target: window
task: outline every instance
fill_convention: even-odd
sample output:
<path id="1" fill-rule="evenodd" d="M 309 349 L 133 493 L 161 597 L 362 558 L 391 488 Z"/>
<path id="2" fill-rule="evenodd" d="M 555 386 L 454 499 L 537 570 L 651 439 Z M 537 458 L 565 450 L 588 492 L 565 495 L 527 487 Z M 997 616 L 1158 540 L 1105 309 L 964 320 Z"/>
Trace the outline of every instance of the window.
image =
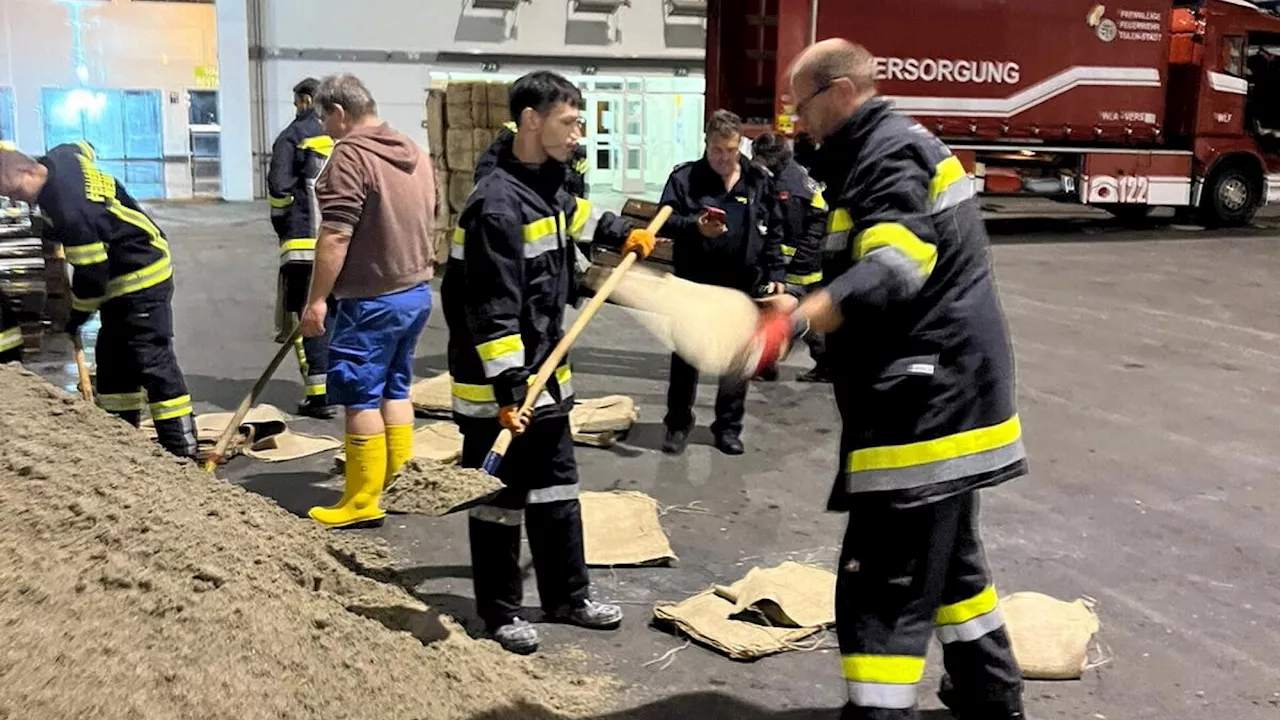
<path id="1" fill-rule="evenodd" d="M 131 194 L 137 199 L 157 199 L 165 196 L 163 157 L 161 93 L 155 90 L 120 90 L 43 88 L 42 95 L 46 151 L 61 144 L 87 140 L 95 147 L 100 168 L 122 181 Z"/>
<path id="2" fill-rule="evenodd" d="M 1222 64 L 1223 72 L 1239 77 L 1243 77 L 1243 48 L 1244 38 L 1240 36 L 1229 36 L 1224 38 L 1223 43 Z"/>
<path id="3" fill-rule="evenodd" d="M 188 90 L 189 120 L 189 125 L 219 125 L 217 91 L 211 90 Z"/>
<path id="4" fill-rule="evenodd" d="M 14 141 L 16 137 L 16 115 L 14 97 L 14 92 L 12 88 L 0 88 L 0 140 Z"/>

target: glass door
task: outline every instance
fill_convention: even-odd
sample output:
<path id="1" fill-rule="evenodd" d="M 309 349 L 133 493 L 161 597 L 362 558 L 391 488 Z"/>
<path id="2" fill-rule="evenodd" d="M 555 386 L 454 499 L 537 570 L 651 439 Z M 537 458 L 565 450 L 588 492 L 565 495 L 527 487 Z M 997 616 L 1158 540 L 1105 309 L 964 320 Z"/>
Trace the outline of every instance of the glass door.
<path id="1" fill-rule="evenodd" d="M 584 141 L 587 146 L 590 169 L 588 178 L 593 190 L 611 190 L 617 187 L 620 170 L 620 130 L 623 99 L 621 94 L 597 93 L 586 96 L 585 131 Z"/>
<path id="2" fill-rule="evenodd" d="M 626 194 L 645 194 L 645 107 L 643 91 L 632 92 L 628 91 L 623 98 L 623 131 L 621 137 L 621 156 L 622 164 L 621 173 L 615 176 L 615 189 Z"/>

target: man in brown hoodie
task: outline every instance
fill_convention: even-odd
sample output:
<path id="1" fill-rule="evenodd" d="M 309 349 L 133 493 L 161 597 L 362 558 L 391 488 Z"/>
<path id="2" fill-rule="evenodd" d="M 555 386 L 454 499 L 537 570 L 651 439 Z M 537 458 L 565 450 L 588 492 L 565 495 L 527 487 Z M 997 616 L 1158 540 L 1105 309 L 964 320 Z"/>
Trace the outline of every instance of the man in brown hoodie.
<path id="1" fill-rule="evenodd" d="M 336 141 L 332 154 L 317 180 L 315 195 L 321 222 L 308 301 L 301 322 L 306 337 L 322 335 L 332 299 L 333 321 L 327 389 L 330 403 L 345 406 L 345 491 L 336 506 L 311 508 L 309 516 L 330 528 L 379 525 L 385 514 L 378 503 L 385 484 L 412 455 L 413 410 L 409 398 L 415 345 L 431 311 L 432 295 L 428 283 L 433 273 L 432 219 L 434 215 L 435 192 L 431 159 L 411 140 L 379 119 L 372 95 L 359 79 L 347 73 L 323 78 L 314 100 L 326 133 Z"/>

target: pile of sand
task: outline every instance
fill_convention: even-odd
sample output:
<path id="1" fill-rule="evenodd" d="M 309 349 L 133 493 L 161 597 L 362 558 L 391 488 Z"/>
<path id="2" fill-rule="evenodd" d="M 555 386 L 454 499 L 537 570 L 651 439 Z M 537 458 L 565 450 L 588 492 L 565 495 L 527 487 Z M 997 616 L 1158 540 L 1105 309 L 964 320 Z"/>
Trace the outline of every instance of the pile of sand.
<path id="1" fill-rule="evenodd" d="M 472 504 L 501 490 L 504 486 L 501 481 L 480 470 L 461 467 L 421 458 L 413 458 L 408 461 L 397 475 L 392 485 L 385 490 L 383 504 L 386 509 L 396 512 L 421 514 L 439 516 Z"/>
<path id="2" fill-rule="evenodd" d="M 566 678 L 537 660 L 513 657 L 490 642 L 474 641 L 401 590 L 348 570 L 353 556 L 377 563 L 380 551 L 359 541 L 339 539 L 267 501 L 166 455 L 135 430 L 14 366 L 0 366 L 0 565 L 0 717 L 89 718 L 104 720 L 410 718 L 418 720 L 543 717 L 545 707 L 571 716 L 599 710 L 609 686 L 604 681 Z"/>

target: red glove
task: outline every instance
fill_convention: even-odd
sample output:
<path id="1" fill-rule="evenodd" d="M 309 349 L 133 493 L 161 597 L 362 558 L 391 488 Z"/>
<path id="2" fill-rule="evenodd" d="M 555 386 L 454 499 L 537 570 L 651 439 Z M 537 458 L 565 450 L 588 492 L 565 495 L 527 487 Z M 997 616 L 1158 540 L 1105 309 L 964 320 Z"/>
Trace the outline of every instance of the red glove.
<path id="1" fill-rule="evenodd" d="M 510 405 L 500 409 L 498 420 L 501 426 L 510 431 L 517 436 L 523 433 L 527 428 L 529 420 L 529 412 L 521 413 L 521 405 Z"/>
<path id="2" fill-rule="evenodd" d="M 633 229 L 628 235 L 621 249 L 623 257 L 635 251 L 641 261 L 646 258 L 652 253 L 656 245 L 656 237 L 646 229 Z"/>
<path id="3" fill-rule="evenodd" d="M 754 377 L 775 367 L 786 355 L 794 338 L 804 334 L 806 321 L 790 314 L 774 311 L 770 311 L 762 314 L 753 337 L 744 350 L 738 374 L 745 379 Z"/>

